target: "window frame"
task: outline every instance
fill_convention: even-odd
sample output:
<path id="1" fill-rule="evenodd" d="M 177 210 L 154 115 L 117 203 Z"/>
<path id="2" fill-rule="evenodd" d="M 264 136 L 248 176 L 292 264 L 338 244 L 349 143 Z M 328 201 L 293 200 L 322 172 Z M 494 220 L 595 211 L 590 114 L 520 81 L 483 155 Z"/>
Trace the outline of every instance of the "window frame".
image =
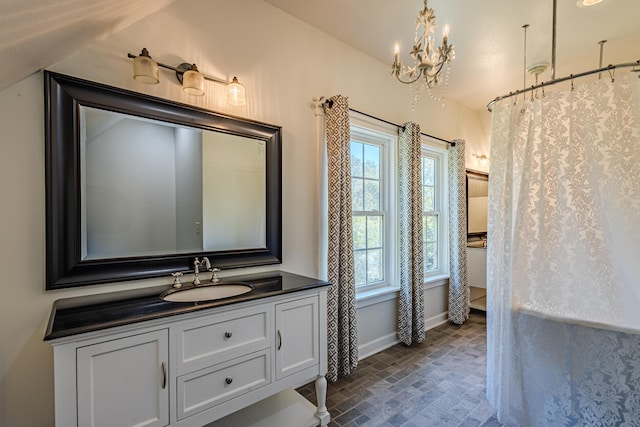
<path id="1" fill-rule="evenodd" d="M 424 157 L 435 159 L 435 165 L 434 208 L 438 218 L 438 268 L 424 274 L 423 282 L 427 287 L 431 284 L 445 278 L 449 278 L 449 267 L 448 260 L 449 256 L 448 229 L 448 181 L 447 177 L 448 145 L 428 136 L 421 134 L 421 159 Z M 426 211 L 423 211 L 423 217 Z"/>
<path id="2" fill-rule="evenodd" d="M 396 200 L 397 194 L 396 188 L 397 184 L 397 167 L 395 167 L 397 159 L 398 135 L 397 127 L 360 113 L 350 111 L 350 121 L 351 141 L 379 146 L 381 150 L 380 171 L 380 190 L 381 194 L 379 211 L 354 211 L 366 216 L 368 214 L 377 215 L 381 214 L 383 221 L 382 245 L 383 249 L 383 281 L 375 283 L 356 286 L 356 296 L 362 296 L 390 288 L 397 289 L 398 285 L 397 274 L 397 204 Z"/>

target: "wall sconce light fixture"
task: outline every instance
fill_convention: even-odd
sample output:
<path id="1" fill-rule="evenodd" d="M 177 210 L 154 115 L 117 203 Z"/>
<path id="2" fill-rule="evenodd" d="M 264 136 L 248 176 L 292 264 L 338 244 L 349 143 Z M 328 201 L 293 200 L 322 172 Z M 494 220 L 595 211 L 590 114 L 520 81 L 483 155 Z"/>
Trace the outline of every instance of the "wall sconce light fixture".
<path id="1" fill-rule="evenodd" d="M 473 156 L 477 158 L 480 162 L 482 166 L 486 166 L 488 164 L 489 158 L 484 154 L 479 155 L 474 153 Z"/>
<path id="2" fill-rule="evenodd" d="M 159 67 L 174 71 L 177 79 L 182 85 L 184 92 L 191 95 L 200 96 L 204 96 L 204 80 L 206 80 L 225 85 L 227 88 L 227 93 L 226 100 L 228 104 L 236 106 L 245 105 L 246 101 L 245 94 L 245 89 L 238 81 L 236 76 L 231 82 L 215 78 L 204 74 L 200 72 L 195 64 L 183 63 L 175 67 L 158 62 L 152 59 L 147 49 L 143 48 L 139 56 L 128 53 L 128 57 L 133 59 L 133 75 L 134 79 L 146 84 L 159 84 L 159 79 L 158 74 Z"/>

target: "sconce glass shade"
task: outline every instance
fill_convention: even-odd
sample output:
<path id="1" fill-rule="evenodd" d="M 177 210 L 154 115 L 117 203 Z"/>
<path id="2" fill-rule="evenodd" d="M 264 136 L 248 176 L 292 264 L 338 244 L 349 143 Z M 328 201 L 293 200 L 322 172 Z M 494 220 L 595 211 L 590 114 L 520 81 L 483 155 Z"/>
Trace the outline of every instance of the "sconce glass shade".
<path id="1" fill-rule="evenodd" d="M 196 96 L 204 96 L 204 77 L 198 70 L 195 64 L 193 64 L 190 70 L 185 71 L 183 75 L 183 79 L 182 83 L 183 91 L 188 94 Z"/>
<path id="2" fill-rule="evenodd" d="M 246 101 L 245 94 L 245 88 L 238 81 L 237 77 L 234 77 L 231 83 L 228 84 L 227 89 L 227 103 L 231 105 L 238 106 L 245 105 Z"/>
<path id="3" fill-rule="evenodd" d="M 135 80 L 147 84 L 159 84 L 158 71 L 158 65 L 150 56 L 146 48 L 143 48 L 141 54 L 134 58 L 133 63 L 133 76 Z"/>

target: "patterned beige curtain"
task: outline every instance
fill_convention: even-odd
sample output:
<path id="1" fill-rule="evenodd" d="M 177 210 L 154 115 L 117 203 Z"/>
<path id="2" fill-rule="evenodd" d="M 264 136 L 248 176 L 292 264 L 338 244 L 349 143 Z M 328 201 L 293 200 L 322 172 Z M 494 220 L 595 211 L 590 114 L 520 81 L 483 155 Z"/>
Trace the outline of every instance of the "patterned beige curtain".
<path id="1" fill-rule="evenodd" d="M 450 265 L 449 292 L 449 321 L 455 324 L 462 324 L 469 318 L 469 292 L 467 280 L 467 264 L 466 253 L 467 231 L 466 181 L 465 158 L 465 140 L 455 140 L 455 145 L 450 147 L 448 153 L 449 214 L 449 243 Z"/>
<path id="2" fill-rule="evenodd" d="M 346 376 L 357 366 L 358 357 L 355 290 L 353 252 L 350 148 L 350 131 L 348 98 L 337 95 L 327 101 L 325 110 L 326 124 L 328 183 L 328 279 L 332 284 L 328 292 L 328 380 L 334 382 L 341 376 Z"/>
<path id="3" fill-rule="evenodd" d="M 398 330 L 398 335 L 401 342 L 407 345 L 424 342 L 425 336 L 424 301 L 423 230 L 423 223 L 421 153 L 420 128 L 418 124 L 411 122 L 407 122 L 400 131 L 399 146 L 399 184 L 400 224 L 400 280 Z"/>

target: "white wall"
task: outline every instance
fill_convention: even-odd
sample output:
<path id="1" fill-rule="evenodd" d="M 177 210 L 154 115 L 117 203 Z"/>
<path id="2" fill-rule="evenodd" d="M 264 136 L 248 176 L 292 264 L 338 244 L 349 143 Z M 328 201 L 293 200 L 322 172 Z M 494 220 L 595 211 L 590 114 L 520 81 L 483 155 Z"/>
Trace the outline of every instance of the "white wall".
<path id="1" fill-rule="evenodd" d="M 315 121 L 311 101 L 314 96 L 329 96 L 340 93 L 349 97 L 352 108 L 398 123 L 410 120 L 418 122 L 423 130 L 446 139 L 463 138 L 471 145 L 488 146 L 487 118 L 449 100 L 444 108 L 424 97 L 415 112 L 411 111 L 409 88 L 396 83 L 389 75 L 389 66 L 362 54 L 259 0 L 180 0 L 113 36 L 101 41 L 55 65 L 49 69 L 104 83 L 283 126 L 283 269 L 307 275 L 316 275 L 317 226 Z M 169 283 L 172 278 L 93 286 L 75 290 L 44 291 L 44 205 L 43 92 L 41 75 L 35 74 L 0 92 L 0 195 L 3 201 L 0 224 L 0 343 L 0 425 L 8 427 L 53 426 L 53 360 L 50 345 L 42 340 L 52 302 L 57 299 L 92 293 Z M 247 88 L 248 104 L 244 107 L 230 107 L 224 103 L 222 86 L 207 83 L 208 97 L 192 98 L 183 95 L 171 72 L 161 71 L 161 84 L 154 86 L 141 85 L 131 78 L 131 64 L 126 52 L 137 53 L 145 46 L 158 61 L 176 65 L 184 61 L 195 62 L 202 71 L 220 78 L 238 77 Z M 365 345 L 394 331 L 396 300 L 390 299 L 359 309 L 361 343 Z M 446 309 L 446 285 L 427 291 L 427 318 L 438 318 Z M 367 319 L 385 319 L 381 326 Z"/>

